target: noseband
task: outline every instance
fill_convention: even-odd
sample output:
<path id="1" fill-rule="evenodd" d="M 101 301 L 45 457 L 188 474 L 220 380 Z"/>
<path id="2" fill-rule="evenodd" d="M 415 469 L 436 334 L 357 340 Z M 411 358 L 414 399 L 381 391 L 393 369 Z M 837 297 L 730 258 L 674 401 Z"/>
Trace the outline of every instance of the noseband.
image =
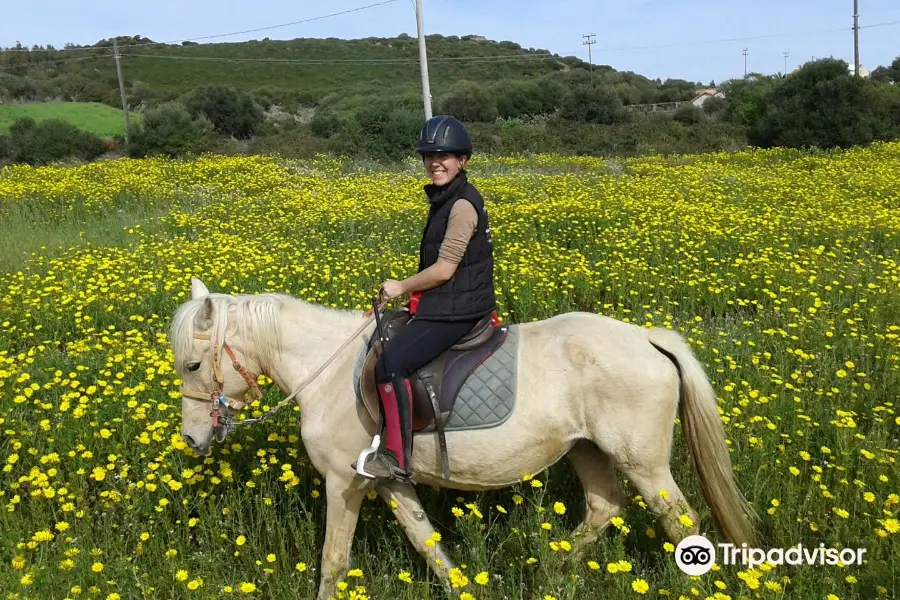
<path id="1" fill-rule="evenodd" d="M 218 348 L 213 348 L 211 363 L 215 385 L 215 389 L 208 393 L 198 392 L 187 389 L 182 383 L 181 392 L 183 396 L 212 404 L 211 414 L 214 429 L 219 429 L 220 411 L 220 405 L 238 411 L 244 408 L 248 403 L 242 400 L 228 396 L 223 393 L 224 379 L 220 362 L 220 356 Z M 234 353 L 227 343 L 222 344 L 232 362 L 233 368 L 240 373 L 251 389 L 258 400 L 264 395 L 258 385 L 255 377 L 251 376 L 248 372 L 238 361 Z M 208 334 L 194 333 L 193 338 L 208 341 L 212 338 Z M 230 426 L 230 417 L 223 414 L 222 419 L 226 428 Z"/>

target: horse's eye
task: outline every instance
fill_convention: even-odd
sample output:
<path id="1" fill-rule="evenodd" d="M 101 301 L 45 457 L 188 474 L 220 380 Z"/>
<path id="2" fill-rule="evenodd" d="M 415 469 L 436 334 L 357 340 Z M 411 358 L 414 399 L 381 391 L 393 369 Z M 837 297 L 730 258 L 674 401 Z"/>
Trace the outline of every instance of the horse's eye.
<path id="1" fill-rule="evenodd" d="M 199 362 L 195 362 L 193 363 L 189 363 L 187 366 L 187 370 L 191 372 L 197 371 L 199 368 L 201 363 Z"/>

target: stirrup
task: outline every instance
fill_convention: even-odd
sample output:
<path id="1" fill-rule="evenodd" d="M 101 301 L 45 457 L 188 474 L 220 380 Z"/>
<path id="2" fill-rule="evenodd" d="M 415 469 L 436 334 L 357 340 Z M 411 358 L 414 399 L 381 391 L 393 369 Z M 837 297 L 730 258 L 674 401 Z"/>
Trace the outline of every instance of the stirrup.
<path id="1" fill-rule="evenodd" d="M 385 479 L 397 481 L 405 483 L 412 483 L 412 473 L 397 466 L 393 462 L 385 453 L 380 453 L 375 455 L 371 460 L 373 461 L 378 460 L 382 469 L 386 468 L 388 473 L 380 474 L 376 474 L 365 472 L 365 477 L 376 479 Z M 359 472 L 364 465 L 358 462 L 351 465 Z"/>
<path id="2" fill-rule="evenodd" d="M 376 434 L 373 439 L 371 445 L 367 448 L 361 451 L 354 466 L 356 473 L 361 476 L 371 479 L 375 479 L 376 476 L 365 471 L 364 467 L 367 460 L 371 455 L 376 453 L 380 445 L 380 434 Z"/>

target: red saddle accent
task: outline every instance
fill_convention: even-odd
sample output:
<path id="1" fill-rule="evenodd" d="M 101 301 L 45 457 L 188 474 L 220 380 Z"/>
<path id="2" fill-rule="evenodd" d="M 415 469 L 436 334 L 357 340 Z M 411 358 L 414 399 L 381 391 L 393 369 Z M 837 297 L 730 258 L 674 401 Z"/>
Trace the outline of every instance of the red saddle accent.
<path id="1" fill-rule="evenodd" d="M 410 295 L 410 301 L 404 306 L 409 312 L 410 316 L 414 316 L 416 312 L 418 304 L 422 296 L 422 292 L 412 292 Z M 491 317 L 491 326 L 496 327 L 501 324 L 497 312 L 492 310 Z"/>

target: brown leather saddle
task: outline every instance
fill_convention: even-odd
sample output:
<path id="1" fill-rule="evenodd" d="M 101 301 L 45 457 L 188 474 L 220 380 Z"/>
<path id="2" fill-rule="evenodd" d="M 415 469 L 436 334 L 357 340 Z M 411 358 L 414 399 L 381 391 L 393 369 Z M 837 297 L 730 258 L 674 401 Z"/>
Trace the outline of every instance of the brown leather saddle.
<path id="1" fill-rule="evenodd" d="M 409 378 L 413 393 L 412 430 L 414 434 L 437 431 L 442 458 L 444 478 L 449 478 L 449 466 L 444 435 L 444 426 L 451 416 L 457 397 L 466 380 L 476 368 L 502 345 L 507 336 L 508 327 L 493 324 L 491 315 L 486 315 L 468 333 L 449 349 L 418 370 Z M 382 351 L 382 345 L 373 334 L 367 345 L 359 386 L 363 403 L 373 420 L 380 423 L 380 405 L 374 374 L 376 362 Z M 404 309 L 385 312 L 382 316 L 382 326 L 389 350 L 391 340 L 411 319 L 410 313 Z"/>

